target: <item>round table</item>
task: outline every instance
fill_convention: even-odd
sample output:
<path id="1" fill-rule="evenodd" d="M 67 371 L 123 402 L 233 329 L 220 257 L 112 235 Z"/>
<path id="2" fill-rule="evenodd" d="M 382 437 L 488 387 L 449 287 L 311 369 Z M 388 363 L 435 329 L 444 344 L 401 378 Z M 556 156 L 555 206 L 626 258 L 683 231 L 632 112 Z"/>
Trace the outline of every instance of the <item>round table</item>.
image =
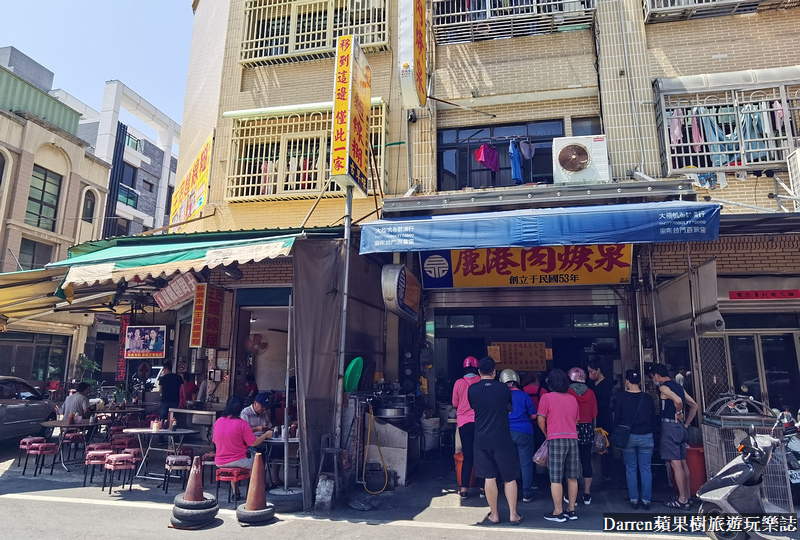
<path id="1" fill-rule="evenodd" d="M 156 479 L 161 480 L 162 476 L 151 475 L 148 473 L 142 474 L 142 470 L 146 468 L 147 459 L 151 450 L 156 451 L 162 451 L 166 453 L 174 452 L 177 455 L 182 445 L 185 436 L 199 433 L 199 431 L 184 428 L 170 429 L 134 428 L 123 429 L 123 433 L 128 434 L 136 435 L 143 453 L 142 461 L 136 475 L 137 478 Z M 155 436 L 165 436 L 169 438 L 169 443 L 166 448 L 152 447 L 152 441 Z M 146 451 L 143 443 L 143 437 L 149 437 L 148 443 Z M 179 437 L 178 444 L 175 444 L 175 437 Z"/>

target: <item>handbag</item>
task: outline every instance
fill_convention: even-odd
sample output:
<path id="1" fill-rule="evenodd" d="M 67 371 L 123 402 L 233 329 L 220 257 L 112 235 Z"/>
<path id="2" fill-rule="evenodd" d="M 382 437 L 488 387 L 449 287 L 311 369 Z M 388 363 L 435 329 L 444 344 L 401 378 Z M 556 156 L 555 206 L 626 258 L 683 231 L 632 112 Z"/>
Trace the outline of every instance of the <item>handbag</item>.
<path id="1" fill-rule="evenodd" d="M 631 425 L 619 424 L 613 428 L 609 438 L 612 445 L 618 448 L 624 448 L 627 446 L 630 435 Z M 642 404 L 642 398 L 640 398 L 633 416 L 634 421 Z"/>
<path id="2" fill-rule="evenodd" d="M 606 453 L 609 446 L 608 433 L 604 429 L 600 428 L 594 428 L 594 439 L 592 449 L 593 452 L 601 455 Z"/>

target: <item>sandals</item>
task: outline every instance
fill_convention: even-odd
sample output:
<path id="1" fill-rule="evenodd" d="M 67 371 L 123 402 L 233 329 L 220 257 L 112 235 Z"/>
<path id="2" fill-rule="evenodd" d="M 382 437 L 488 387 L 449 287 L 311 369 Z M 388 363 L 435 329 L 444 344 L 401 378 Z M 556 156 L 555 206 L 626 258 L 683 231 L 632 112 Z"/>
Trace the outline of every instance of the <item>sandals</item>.
<path id="1" fill-rule="evenodd" d="M 692 508 L 691 502 L 682 503 L 676 498 L 671 500 L 664 503 L 666 507 L 674 509 L 689 510 Z"/>

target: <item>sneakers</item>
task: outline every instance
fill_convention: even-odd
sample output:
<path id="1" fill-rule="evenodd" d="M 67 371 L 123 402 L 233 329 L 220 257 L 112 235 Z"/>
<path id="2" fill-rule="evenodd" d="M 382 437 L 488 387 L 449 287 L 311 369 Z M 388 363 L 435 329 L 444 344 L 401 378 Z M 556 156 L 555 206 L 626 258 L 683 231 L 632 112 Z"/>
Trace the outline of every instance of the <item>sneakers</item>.
<path id="1" fill-rule="evenodd" d="M 528 503 L 532 502 L 533 498 L 533 494 L 531 493 L 526 493 L 528 494 L 523 494 L 523 498 L 522 499 L 524 503 Z"/>
<path id="2" fill-rule="evenodd" d="M 486 497 L 484 489 L 480 489 L 479 497 L 482 499 L 485 499 Z"/>
<path id="3" fill-rule="evenodd" d="M 567 496 L 565 496 L 563 497 L 563 501 L 565 504 L 569 504 L 569 500 Z M 576 498 L 576 506 L 578 505 L 578 501 Z M 591 501 L 591 498 L 590 499 Z"/>
<path id="4" fill-rule="evenodd" d="M 592 500 L 592 498 L 590 494 L 588 494 L 584 493 L 583 498 L 583 503 L 586 505 L 590 505 Z"/>
<path id="5" fill-rule="evenodd" d="M 464 500 L 468 498 L 468 495 L 466 491 L 462 491 L 461 490 L 460 495 L 461 500 Z"/>
<path id="6" fill-rule="evenodd" d="M 639 507 L 639 502 L 637 501 L 630 501 L 630 505 L 632 509 L 637 510 Z M 648 506 L 649 508 L 649 503 Z"/>
<path id="7" fill-rule="evenodd" d="M 577 520 L 578 518 L 577 514 L 576 516 L 574 509 L 573 511 L 568 511 L 564 512 L 564 515 L 570 520 Z"/>
<path id="8" fill-rule="evenodd" d="M 550 521 L 554 522 L 563 523 L 567 521 L 567 514 L 563 513 L 558 515 L 554 515 L 550 513 L 543 514 L 544 519 Z"/>
<path id="9" fill-rule="evenodd" d="M 644 509 L 645 510 L 650 510 L 651 508 L 651 503 L 649 502 L 644 502 L 643 501 L 642 506 Z"/>

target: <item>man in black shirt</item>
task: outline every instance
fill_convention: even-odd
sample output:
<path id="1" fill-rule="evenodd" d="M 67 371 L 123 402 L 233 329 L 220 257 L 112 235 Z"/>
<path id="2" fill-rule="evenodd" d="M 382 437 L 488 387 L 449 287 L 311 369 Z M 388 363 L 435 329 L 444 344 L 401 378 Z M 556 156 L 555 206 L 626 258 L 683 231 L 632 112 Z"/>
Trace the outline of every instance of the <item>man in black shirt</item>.
<path id="1" fill-rule="evenodd" d="M 479 361 L 479 373 L 481 380 L 468 388 L 468 397 L 469 403 L 475 413 L 475 431 L 474 448 L 476 477 L 485 478 L 485 493 L 490 509 L 487 519 L 492 523 L 499 523 L 500 519 L 497 506 L 498 496 L 497 477 L 504 481 L 504 490 L 510 509 L 510 523 L 516 525 L 522 522 L 522 517 L 516 512 L 517 500 L 517 480 L 520 476 L 520 466 L 515 445 L 511 436 L 508 413 L 513 409 L 511 393 L 507 385 L 495 381 L 495 363 L 492 358 L 486 357 Z"/>
<path id="2" fill-rule="evenodd" d="M 162 368 L 162 373 L 158 380 L 159 382 L 161 395 L 160 412 L 160 417 L 162 421 L 169 417 L 169 408 L 178 408 L 180 399 L 180 388 L 183 383 L 183 377 L 171 372 L 171 364 L 165 363 Z"/>

